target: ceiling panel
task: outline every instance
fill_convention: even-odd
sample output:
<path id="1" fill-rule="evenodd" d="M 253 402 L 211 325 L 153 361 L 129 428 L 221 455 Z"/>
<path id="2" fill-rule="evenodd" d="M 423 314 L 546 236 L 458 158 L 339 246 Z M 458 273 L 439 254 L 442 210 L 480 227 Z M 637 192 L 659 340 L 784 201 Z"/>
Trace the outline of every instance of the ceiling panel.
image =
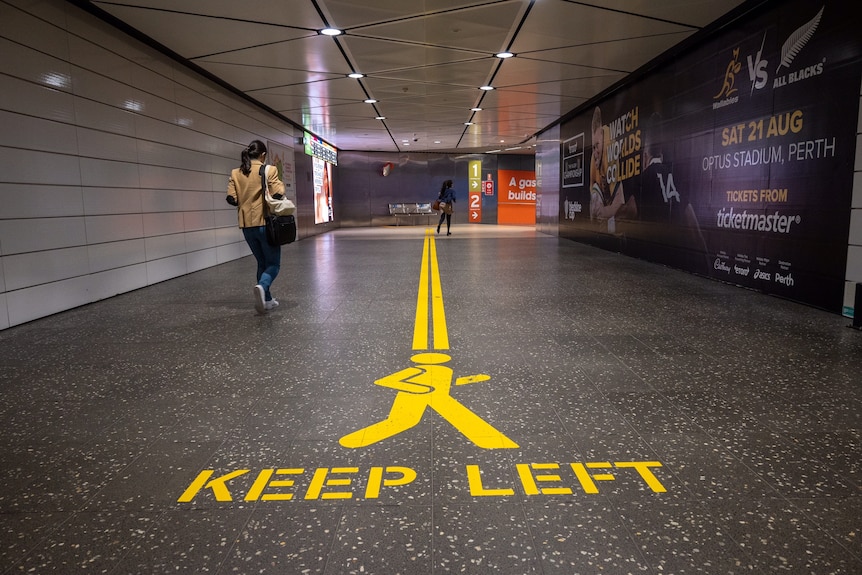
<path id="1" fill-rule="evenodd" d="M 263 23 L 239 21 L 173 12 L 158 11 L 117 5 L 111 5 L 110 13 L 122 20 L 135 22 L 134 28 L 188 59 L 239 49 L 254 45 L 278 42 L 309 35 L 308 31 L 301 30 Z"/>
<path id="2" fill-rule="evenodd" d="M 420 18 L 413 18 L 364 27 L 350 32 L 351 35 L 393 39 L 404 43 L 421 44 L 479 51 L 486 54 L 493 54 L 506 48 L 506 42 L 523 9 L 523 3 L 519 0 L 514 2 L 493 2 L 460 10 L 440 13 L 432 13 Z"/>
<path id="3" fill-rule="evenodd" d="M 654 58 L 653 54 L 661 54 L 689 36 L 690 32 L 619 40 L 607 43 L 582 45 L 551 49 L 520 55 L 517 60 L 561 63 L 584 66 L 593 69 L 628 73 L 636 70 Z"/>
<path id="4" fill-rule="evenodd" d="M 592 0 L 589 4 L 611 10 L 639 15 L 699 27 L 704 27 L 737 6 L 742 4 L 744 0 L 733 0 L 726 2 L 715 2 L 707 0 Z"/>
<path id="5" fill-rule="evenodd" d="M 479 152 L 526 143 L 517 153 L 528 153 L 536 133 L 744 2 L 738 0 L 246 0 L 126 0 L 90 2 L 95 12 L 104 11 L 294 123 L 344 150 L 429 151 Z M 325 25 L 342 27 L 344 35 L 333 37 L 317 34 Z M 508 48 L 517 56 L 503 61 L 493 55 Z M 353 70 L 367 75 L 357 80 L 346 77 Z M 496 88 L 486 93 L 478 88 L 489 81 Z M 370 96 L 378 102 L 363 103 Z M 216 101 L 211 109 L 222 109 Z M 470 110 L 480 104 L 481 112 Z"/>
<path id="6" fill-rule="evenodd" d="M 352 71 L 337 45 L 327 37 L 317 35 L 291 41 L 270 43 L 202 57 L 195 59 L 195 63 L 214 62 L 237 64 L 252 67 L 289 69 L 309 75 L 308 81 L 316 81 L 315 74 L 324 73 L 344 76 Z"/>
<path id="7" fill-rule="evenodd" d="M 176 14 L 196 15 L 242 21 L 265 22 L 278 25 L 305 28 L 309 30 L 316 30 L 322 27 L 323 23 L 313 3 L 304 1 L 300 2 L 264 0 L 243 0 L 239 3 L 235 0 L 168 0 L 123 0 L 119 2 L 103 1 L 98 0 L 91 3 L 117 16 L 116 12 L 126 7 L 135 7 L 163 13 L 167 15 Z"/>
<path id="8" fill-rule="evenodd" d="M 428 14 L 446 12 L 476 5 L 482 3 L 468 0 L 416 0 L 412 1 L 396 0 L 364 0 L 360 2 L 353 0 L 326 0 L 319 3 L 323 12 L 328 16 L 330 25 L 336 26 L 352 31 L 359 27 L 384 22 L 414 18 L 421 18 Z"/>

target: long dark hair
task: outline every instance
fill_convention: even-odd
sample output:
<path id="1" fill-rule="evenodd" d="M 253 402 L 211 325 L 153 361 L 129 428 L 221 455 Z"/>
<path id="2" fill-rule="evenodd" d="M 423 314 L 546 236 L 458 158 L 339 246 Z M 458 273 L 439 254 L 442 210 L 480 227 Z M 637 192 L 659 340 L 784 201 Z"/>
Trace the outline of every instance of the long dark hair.
<path id="1" fill-rule="evenodd" d="M 267 152 L 265 144 L 259 140 L 253 140 L 246 149 L 243 150 L 241 154 L 241 171 L 244 175 L 249 176 L 251 169 L 251 160 L 260 158 L 264 154 Z"/>
<path id="2" fill-rule="evenodd" d="M 446 190 L 452 187 L 453 183 L 453 181 L 451 180 L 447 180 L 443 182 L 440 193 L 439 192 L 439 197 L 442 197 Z"/>

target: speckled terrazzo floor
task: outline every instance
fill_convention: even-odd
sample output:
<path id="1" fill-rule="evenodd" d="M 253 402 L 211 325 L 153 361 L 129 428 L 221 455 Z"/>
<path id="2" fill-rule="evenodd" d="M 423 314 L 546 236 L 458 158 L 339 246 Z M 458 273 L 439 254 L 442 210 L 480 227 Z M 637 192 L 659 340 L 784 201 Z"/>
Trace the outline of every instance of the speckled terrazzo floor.
<path id="1" fill-rule="evenodd" d="M 421 393 L 373 384 L 410 366 L 424 234 L 422 227 L 341 230 L 285 247 L 282 274 L 272 289 L 282 305 L 265 317 L 254 314 L 251 291 L 254 262 L 247 258 L 0 332 L 0 573 L 431 574 L 861 574 L 862 556 L 862 336 L 842 317 L 519 228 L 454 225 L 452 237 L 435 237 L 453 378 L 486 373 L 491 378 L 452 386 L 449 397 L 519 446 L 505 449 L 482 448 L 437 412 L 449 409 L 435 399 L 411 428 L 365 447 L 343 448 L 340 438 L 389 417 L 396 396 L 415 402 Z"/>

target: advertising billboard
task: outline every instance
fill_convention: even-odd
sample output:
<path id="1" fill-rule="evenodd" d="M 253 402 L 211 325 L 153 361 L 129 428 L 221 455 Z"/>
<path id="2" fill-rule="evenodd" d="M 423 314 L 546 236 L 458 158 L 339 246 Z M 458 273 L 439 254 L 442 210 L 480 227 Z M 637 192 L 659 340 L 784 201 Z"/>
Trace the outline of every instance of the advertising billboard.
<path id="1" fill-rule="evenodd" d="M 794 1 L 741 21 L 561 126 L 561 160 L 560 235 L 841 313 L 847 252 L 860 84 L 860 38 L 847 2 Z"/>

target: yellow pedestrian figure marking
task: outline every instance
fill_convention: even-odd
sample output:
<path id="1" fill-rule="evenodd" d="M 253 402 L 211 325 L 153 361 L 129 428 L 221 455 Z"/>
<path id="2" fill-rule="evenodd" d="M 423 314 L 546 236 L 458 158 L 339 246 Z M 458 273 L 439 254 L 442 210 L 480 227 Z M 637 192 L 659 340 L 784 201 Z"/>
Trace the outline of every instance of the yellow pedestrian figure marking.
<path id="1" fill-rule="evenodd" d="M 348 448 L 364 447 L 396 435 L 417 425 L 428 408 L 436 412 L 476 445 L 485 449 L 518 448 L 517 444 L 497 430 L 450 395 L 453 379 L 453 370 L 445 365 L 452 357 L 442 352 L 415 353 L 411 358 L 415 365 L 376 380 L 376 385 L 393 389 L 398 392 L 386 419 L 344 436 L 340 440 L 341 445 Z M 428 229 L 425 238 L 413 338 L 413 350 L 428 350 L 429 304 L 430 298 L 434 350 L 448 350 L 449 345 L 434 237 Z M 454 378 L 455 386 L 487 381 L 491 377 L 485 373 Z"/>

